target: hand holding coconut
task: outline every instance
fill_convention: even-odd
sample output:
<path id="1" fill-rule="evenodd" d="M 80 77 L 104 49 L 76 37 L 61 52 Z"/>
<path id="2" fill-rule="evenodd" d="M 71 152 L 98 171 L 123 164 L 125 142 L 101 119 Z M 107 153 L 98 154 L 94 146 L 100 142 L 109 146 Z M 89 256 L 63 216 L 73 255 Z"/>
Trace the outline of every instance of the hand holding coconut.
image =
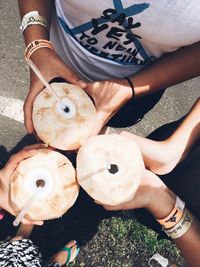
<path id="1" fill-rule="evenodd" d="M 102 81 L 88 82 L 86 87 L 84 89 L 88 95 L 90 95 L 94 101 L 96 110 L 97 110 L 97 118 L 95 124 L 95 126 L 92 131 L 92 135 L 97 135 L 110 119 L 119 111 L 122 106 L 130 100 L 133 96 L 133 91 L 130 87 L 126 80 L 114 80 L 112 79 L 108 81 Z"/>
<path id="2" fill-rule="evenodd" d="M 77 178 L 79 183 L 88 194 L 95 200 L 103 204 L 112 205 L 112 206 L 117 205 L 126 201 L 130 201 L 134 196 L 143 178 L 145 169 L 141 153 L 136 143 L 132 140 L 121 135 L 115 134 L 109 135 L 102 135 L 90 137 L 79 150 L 77 158 Z"/>
<path id="3" fill-rule="evenodd" d="M 76 181 L 75 171 L 70 161 L 63 155 L 55 151 L 45 148 L 47 149 L 39 149 L 34 156 L 20 162 L 10 179 L 10 202 L 15 214 L 19 215 L 16 221 L 16 226 L 22 217 L 20 213 L 24 213 L 25 217 L 30 220 L 47 220 L 60 217 L 74 204 L 79 192 L 79 186 Z"/>
<path id="4" fill-rule="evenodd" d="M 47 81 L 51 81 L 56 77 L 61 77 L 65 80 L 73 84 L 80 85 L 78 86 L 82 87 L 86 86 L 86 83 L 80 80 L 79 76 L 70 69 L 61 59 L 58 55 L 53 49 L 43 48 L 44 49 L 39 49 L 35 52 L 31 58 L 35 64 L 39 67 L 40 70 L 43 74 Z M 26 98 L 24 106 L 24 115 L 25 125 L 28 133 L 33 133 L 34 129 L 32 119 L 32 113 L 33 103 L 37 95 L 44 89 L 44 85 L 34 73 L 35 72 L 31 71 L 30 76 L 30 87 L 29 92 Z"/>
<path id="5" fill-rule="evenodd" d="M 96 111 L 91 99 L 89 97 L 80 87 L 71 84 L 65 83 L 52 83 L 51 86 L 52 90 L 57 94 L 57 98 L 46 88 L 37 96 L 34 102 L 33 109 L 33 124 L 38 136 L 42 141 L 51 146 L 63 150 L 73 150 L 78 149 L 91 133 L 96 121 Z"/>
<path id="6" fill-rule="evenodd" d="M 9 160 L 5 166 L 0 172 L 0 207 L 13 215 L 16 215 L 16 213 L 12 206 L 11 206 L 9 198 L 9 187 L 10 179 L 17 167 L 20 162 L 33 156 L 37 154 L 37 149 L 42 146 L 40 145 L 35 145 L 27 147 L 26 147 L 15 155 L 11 156 Z M 22 222 L 26 224 L 34 224 L 39 225 L 43 224 L 43 222 L 39 220 L 32 220 L 24 218 Z"/>

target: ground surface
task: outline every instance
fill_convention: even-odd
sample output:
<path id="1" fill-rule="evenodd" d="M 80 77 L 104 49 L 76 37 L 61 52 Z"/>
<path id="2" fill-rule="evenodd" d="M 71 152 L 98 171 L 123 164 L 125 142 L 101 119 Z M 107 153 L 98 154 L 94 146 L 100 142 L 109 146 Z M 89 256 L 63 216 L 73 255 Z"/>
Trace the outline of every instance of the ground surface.
<path id="1" fill-rule="evenodd" d="M 137 267 L 148 266 L 148 261 L 151 256 L 157 252 L 169 259 L 169 263 L 179 266 L 186 266 L 175 247 L 168 241 L 157 241 L 155 233 L 135 222 L 133 213 L 120 213 L 108 214 L 99 207 L 95 206 L 83 192 L 79 198 L 74 208 L 65 216 L 60 220 L 46 223 L 44 227 L 34 230 L 33 239 L 40 247 L 45 256 L 60 248 L 68 239 L 75 238 L 80 242 L 81 250 L 77 263 L 73 266 L 118 267 Z M 34 142 L 34 140 L 26 136 L 23 120 L 22 106 L 29 86 L 28 82 L 29 78 L 28 69 L 23 58 L 24 44 L 19 28 L 20 22 L 17 6 L 17 1 L 12 1 L 0 0 L 0 27 L 1 31 L 0 40 L 0 67 L 1 71 L 0 80 L 0 161 L 4 162 L 8 156 L 7 152 L 11 151 L 18 144 L 17 149 L 21 149 L 24 144 Z M 199 95 L 200 89 L 200 79 L 198 78 L 170 88 L 165 92 L 160 102 L 146 115 L 144 119 L 135 126 L 127 128 L 127 130 L 143 136 L 146 136 L 162 125 L 171 122 L 180 118 L 187 113 L 191 106 Z M 12 226 L 12 217 L 6 215 L 6 219 L 1 224 L 1 239 L 15 230 Z M 194 158 L 194 162 L 198 162 L 199 158 L 198 156 Z"/>

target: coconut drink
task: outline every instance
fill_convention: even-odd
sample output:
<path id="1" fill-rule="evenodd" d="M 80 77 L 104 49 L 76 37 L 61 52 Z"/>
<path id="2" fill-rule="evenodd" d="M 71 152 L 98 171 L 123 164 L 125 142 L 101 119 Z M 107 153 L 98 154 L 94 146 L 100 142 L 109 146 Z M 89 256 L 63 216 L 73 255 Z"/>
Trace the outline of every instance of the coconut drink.
<path id="1" fill-rule="evenodd" d="M 57 96 L 58 99 L 46 88 L 40 92 L 40 93 L 36 98 L 33 105 L 33 112 L 32 114 L 33 124 L 37 134 L 42 141 L 47 144 L 53 147 L 63 150 L 74 150 L 78 149 L 87 138 L 90 134 L 94 126 L 96 118 L 96 111 L 93 103 L 89 96 L 85 92 L 85 91 L 78 86 L 66 83 L 52 83 L 50 86 Z"/>
<path id="2" fill-rule="evenodd" d="M 35 198 L 25 215 L 26 218 L 32 220 L 47 220 L 60 217 L 72 207 L 79 193 L 79 185 L 77 184 L 75 170 L 70 161 L 63 155 L 58 152 L 48 149 L 39 149 L 37 154 L 20 162 L 10 180 L 10 202 L 12 207 L 16 214 L 19 214 L 31 197 L 33 197 L 36 192 Z"/>
<path id="3" fill-rule="evenodd" d="M 115 134 L 111 134 L 109 135 L 101 135 L 90 137 L 82 146 L 79 150 L 77 157 L 77 179 L 82 188 L 95 200 L 103 204 L 112 205 L 116 205 L 132 199 L 137 189 L 144 174 L 145 169 L 142 156 L 139 147 L 133 140 L 121 135 Z"/>

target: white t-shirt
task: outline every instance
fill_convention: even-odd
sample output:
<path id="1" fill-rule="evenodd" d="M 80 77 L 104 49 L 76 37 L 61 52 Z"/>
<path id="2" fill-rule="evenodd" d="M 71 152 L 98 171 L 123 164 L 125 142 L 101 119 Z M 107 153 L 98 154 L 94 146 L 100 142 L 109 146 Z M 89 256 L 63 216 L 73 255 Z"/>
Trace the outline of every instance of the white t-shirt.
<path id="1" fill-rule="evenodd" d="M 113 78 L 120 78 L 131 75 L 160 57 L 164 54 L 176 50 L 181 47 L 192 44 L 200 40 L 200 4 L 199 0 L 136 0 L 132 1 L 128 0 L 99 0 L 55 0 L 56 12 L 53 20 L 51 30 L 51 39 L 54 43 L 58 52 L 63 60 L 77 73 L 84 79 L 89 80 L 99 80 Z"/>

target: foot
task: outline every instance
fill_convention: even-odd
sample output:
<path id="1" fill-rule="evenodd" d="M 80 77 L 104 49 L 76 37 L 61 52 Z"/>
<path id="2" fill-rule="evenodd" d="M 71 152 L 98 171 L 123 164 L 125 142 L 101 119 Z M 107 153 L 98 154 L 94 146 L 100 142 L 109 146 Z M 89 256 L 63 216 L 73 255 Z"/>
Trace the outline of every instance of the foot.
<path id="1" fill-rule="evenodd" d="M 133 139 L 139 146 L 142 153 L 142 154 L 146 168 L 159 175 L 163 175 L 168 173 L 172 171 L 175 167 L 182 159 L 181 155 L 176 151 L 179 151 L 175 149 L 174 144 L 170 143 L 168 140 L 162 141 L 155 141 L 135 135 L 131 133 L 127 132 L 122 132 L 121 134 L 128 137 L 129 138 Z"/>
<path id="2" fill-rule="evenodd" d="M 67 264 L 74 261 L 77 255 L 79 250 L 77 246 L 77 244 L 75 240 L 72 240 L 60 251 L 53 255 L 48 263 L 48 264 L 52 263 L 56 263 L 55 262 L 62 266 L 62 265 Z"/>

